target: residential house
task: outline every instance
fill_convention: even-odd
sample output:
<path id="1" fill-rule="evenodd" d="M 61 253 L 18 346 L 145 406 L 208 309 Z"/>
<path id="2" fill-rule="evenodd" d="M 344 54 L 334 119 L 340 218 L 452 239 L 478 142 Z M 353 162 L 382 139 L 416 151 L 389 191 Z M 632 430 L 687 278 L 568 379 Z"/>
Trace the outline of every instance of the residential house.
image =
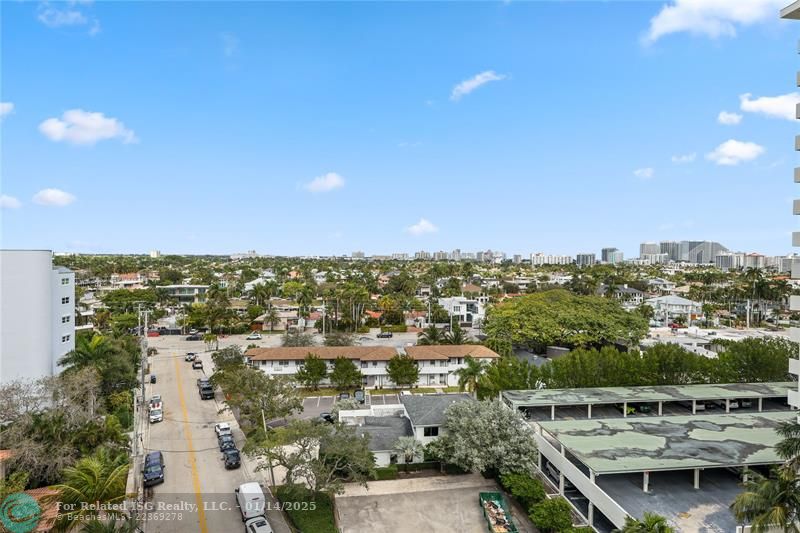
<path id="1" fill-rule="evenodd" d="M 620 301 L 625 308 L 633 308 L 637 307 L 643 303 L 645 298 L 645 293 L 629 286 L 626 284 L 614 287 L 612 297 Z M 605 296 L 607 294 L 609 286 L 605 284 L 601 284 L 597 290 L 597 294 Z"/>
<path id="2" fill-rule="evenodd" d="M 368 446 L 375 458 L 376 467 L 384 467 L 398 462 L 405 463 L 405 458 L 398 458 L 395 448 L 396 441 L 401 437 L 414 435 L 410 420 L 405 416 L 365 416 L 361 424 L 356 427 L 356 432 L 359 436 L 370 435 Z M 415 457 L 413 462 L 421 462 L 423 457 Z"/>
<path id="3" fill-rule="evenodd" d="M 299 313 L 300 309 L 298 304 L 290 300 L 273 298 L 267 301 L 266 306 L 271 307 L 275 310 L 278 319 L 273 325 L 266 321 L 267 313 L 265 313 L 255 319 L 253 323 L 259 326 L 259 329 L 266 331 L 285 331 L 291 328 L 296 327 L 304 330 L 306 326 L 306 320 L 301 317 Z"/>
<path id="4" fill-rule="evenodd" d="M 471 326 L 475 323 L 481 323 L 485 318 L 485 303 L 480 299 L 461 296 L 459 297 L 438 298 L 438 302 L 445 310 L 452 319 L 462 325 Z"/>
<path id="5" fill-rule="evenodd" d="M 179 303 L 184 304 L 205 303 L 206 297 L 206 293 L 209 287 L 208 285 L 196 285 L 184 284 L 182 285 L 169 285 L 158 287 L 161 289 L 165 290 L 169 296 L 176 299 Z"/>
<path id="6" fill-rule="evenodd" d="M 141 289 L 145 287 L 147 278 L 138 272 L 133 272 L 131 273 L 115 273 L 110 276 L 110 284 L 115 289 Z"/>
<path id="7" fill-rule="evenodd" d="M 425 446 L 445 434 L 446 410 L 451 404 L 463 401 L 474 401 L 471 395 L 464 393 L 453 393 L 451 394 L 414 395 L 402 395 L 400 400 L 404 408 L 404 414 L 410 421 L 413 436 Z"/>
<path id="8" fill-rule="evenodd" d="M 479 361 L 488 363 L 500 357 L 497 353 L 483 345 L 420 345 L 405 347 L 405 353 L 416 361 L 419 367 L 419 376 L 418 385 L 423 386 L 458 386 L 458 376 L 455 372 L 466 365 L 465 361 L 466 357 L 471 357 Z"/>
<path id="9" fill-rule="evenodd" d="M 686 317 L 689 322 L 702 314 L 702 304 L 688 299 L 677 296 L 667 295 L 669 296 L 662 296 L 646 300 L 646 303 L 654 309 L 656 320 L 662 320 L 666 322 L 677 317 Z"/>

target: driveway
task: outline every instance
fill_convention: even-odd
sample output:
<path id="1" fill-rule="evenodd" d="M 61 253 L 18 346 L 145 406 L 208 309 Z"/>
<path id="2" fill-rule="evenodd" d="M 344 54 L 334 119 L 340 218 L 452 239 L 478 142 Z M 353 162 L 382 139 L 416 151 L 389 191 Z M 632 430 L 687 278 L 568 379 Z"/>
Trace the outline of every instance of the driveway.
<path id="1" fill-rule="evenodd" d="M 499 490 L 496 483 L 476 475 L 445 476 L 370 482 L 367 489 L 357 485 L 348 485 L 344 494 L 336 497 L 336 507 L 342 533 L 417 533 L 424 531 L 470 533 L 485 533 L 487 528 L 478 499 L 479 492 Z M 529 533 L 534 532 L 529 523 L 520 516 L 521 510 L 512 507 L 513 518 L 520 532 Z"/>

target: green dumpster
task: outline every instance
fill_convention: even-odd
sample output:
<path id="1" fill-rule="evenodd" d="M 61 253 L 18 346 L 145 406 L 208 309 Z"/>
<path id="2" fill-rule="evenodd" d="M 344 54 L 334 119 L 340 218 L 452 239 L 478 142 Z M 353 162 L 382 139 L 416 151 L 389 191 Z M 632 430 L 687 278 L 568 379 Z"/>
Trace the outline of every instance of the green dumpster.
<path id="1" fill-rule="evenodd" d="M 479 492 L 479 501 L 490 533 L 519 533 L 513 522 L 510 510 L 501 492 Z"/>

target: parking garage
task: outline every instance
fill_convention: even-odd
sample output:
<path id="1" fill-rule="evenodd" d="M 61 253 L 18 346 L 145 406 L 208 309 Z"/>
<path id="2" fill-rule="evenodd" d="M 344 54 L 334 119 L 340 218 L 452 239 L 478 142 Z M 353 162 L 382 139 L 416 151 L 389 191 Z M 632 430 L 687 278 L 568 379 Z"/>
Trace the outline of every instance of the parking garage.
<path id="1" fill-rule="evenodd" d="M 702 384 L 690 385 L 626 387 L 610 387 L 571 389 L 551 389 L 503 391 L 500 398 L 510 407 L 523 413 L 527 419 L 534 421 L 591 419 L 596 418 L 626 418 L 630 416 L 677 416 L 702 413 L 753 413 L 786 410 L 788 390 L 796 388 L 796 383 L 792 382 L 769 383 Z"/>
<path id="2" fill-rule="evenodd" d="M 540 469 L 554 480 L 562 493 L 573 502 L 589 523 L 601 531 L 622 526 L 628 514 L 640 518 L 646 510 L 663 515 L 682 531 L 734 531 L 736 522 L 728 507 L 740 490 L 741 478 L 751 469 L 765 468 L 782 462 L 774 449 L 780 438 L 774 430 L 779 423 L 795 419 L 796 413 L 785 410 L 775 412 L 691 415 L 662 417 L 548 421 L 534 424 L 540 455 Z"/>

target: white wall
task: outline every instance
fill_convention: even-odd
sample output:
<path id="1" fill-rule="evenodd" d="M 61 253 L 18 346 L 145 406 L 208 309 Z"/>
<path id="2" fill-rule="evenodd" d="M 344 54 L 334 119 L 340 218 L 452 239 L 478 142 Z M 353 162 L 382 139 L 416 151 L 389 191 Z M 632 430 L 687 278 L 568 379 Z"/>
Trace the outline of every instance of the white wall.
<path id="1" fill-rule="evenodd" d="M 57 359 L 74 348 L 74 274 L 57 274 L 52 267 L 52 252 L 43 250 L 1 250 L 0 255 L 0 383 L 18 379 L 34 379 L 55 374 Z M 61 317 L 68 314 L 70 319 L 69 323 L 61 324 Z M 61 286 L 61 277 L 69 277 L 69 284 Z M 61 305 L 62 296 L 69 296 L 70 303 Z M 62 337 L 69 335 L 69 342 L 61 343 Z"/>

